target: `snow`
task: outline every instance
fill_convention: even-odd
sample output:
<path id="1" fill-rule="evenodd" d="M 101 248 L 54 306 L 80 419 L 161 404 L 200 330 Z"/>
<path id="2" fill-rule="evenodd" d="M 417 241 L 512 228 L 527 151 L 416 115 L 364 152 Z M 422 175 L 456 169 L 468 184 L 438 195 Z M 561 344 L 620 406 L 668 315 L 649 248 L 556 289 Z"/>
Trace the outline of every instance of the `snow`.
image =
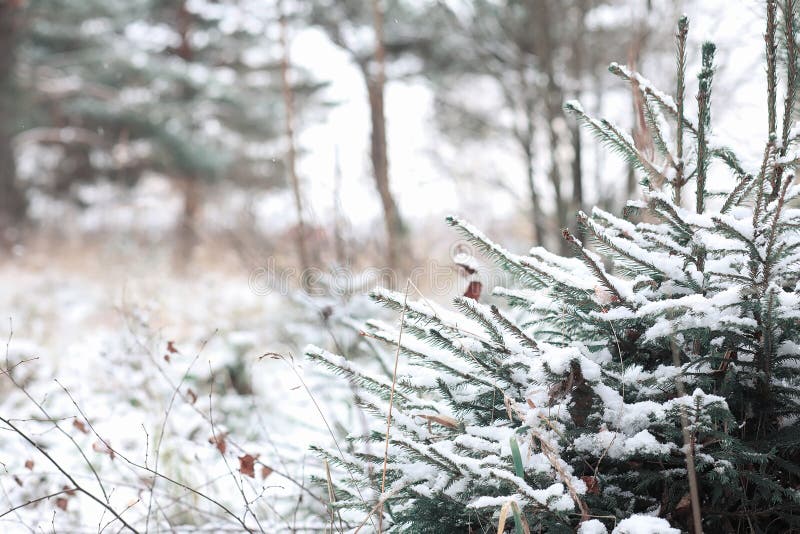
<path id="1" fill-rule="evenodd" d="M 597 519 L 590 519 L 581 523 L 581 524 L 576 534 L 607 534 L 608 532 L 605 526 Z"/>
<path id="2" fill-rule="evenodd" d="M 154 467 L 154 452 L 173 392 L 178 389 L 160 448 L 159 471 L 205 492 L 238 512 L 243 500 L 226 464 L 237 470 L 239 456 L 250 452 L 276 471 L 263 480 L 256 465 L 256 479 L 245 478 L 244 490 L 251 500 L 261 492 L 278 509 L 293 510 L 299 490 L 284 475 L 298 480 L 313 473 L 325 476 L 299 452 L 311 443 L 328 444 L 320 417 L 291 367 L 301 375 L 332 421 L 347 413 L 347 383 L 333 382 L 302 362 L 298 348 L 303 342 L 331 343 L 314 308 L 288 302 L 278 295 L 261 295 L 249 288 L 247 274 L 208 270 L 188 279 L 167 276 L 150 261 L 140 263 L 141 274 L 133 262 L 123 275 L 114 263 L 75 270 L 50 263 L 47 272 L 3 266 L 0 275 L 14 284 L 2 284 L 0 307 L 8 312 L 14 331 L 7 356 L 11 365 L 37 357 L 14 368 L 13 375 L 53 417 L 64 418 L 62 426 L 97 469 L 116 509 L 132 506 L 126 515 L 137 522 L 147 516 L 146 474 L 127 465 L 119 456 L 112 460 L 91 430 L 81 431 L 72 421 L 91 426 L 120 454 L 137 463 Z M 17 504 L 61 489 L 65 482 L 46 459 L 7 432 L 0 455 L 6 473 L 18 476 L 22 485 L 2 483 L 8 502 Z M 21 523 L 44 528 L 73 533 L 97 522 L 102 511 L 84 496 L 69 496 L 66 512 L 56 508 L 52 501 L 21 509 L 4 519 L 0 530 L 11 532 Z M 88 467 L 67 437 L 44 424 L 25 420 L 19 424 L 34 436 L 61 465 L 99 494 Z M 24 419 L 43 416 L 21 391 L 0 375 L 0 413 Z M 254 391 L 253 396 L 237 394 L 231 387 L 231 371 L 240 365 Z M 160 479 L 155 487 L 156 500 L 164 507 L 182 492 L 170 482 Z M 228 432 L 226 458 L 210 442 L 209 401 L 217 434 Z M 258 357 L 268 350 L 295 355 L 294 363 Z M 198 518 L 218 510 L 203 499 L 196 503 Z M 59 385 L 65 386 L 87 417 L 82 416 Z M 346 331 L 337 331 L 340 344 L 350 342 Z M 208 529 L 221 529 L 221 521 L 208 519 Z M 4 341 L 9 335 L 8 319 L 0 328 Z M 340 306 L 342 313 L 357 315 L 357 308 Z M 171 510 L 178 513 L 180 504 L 169 504 Z M 23 465 L 28 459 L 34 462 L 32 470 Z M 161 523 L 152 516 L 151 529 Z M 265 529 L 272 524 L 265 514 Z M 178 352 L 169 352 L 169 341 Z"/>
<path id="3" fill-rule="evenodd" d="M 633 436 L 625 440 L 624 444 L 625 452 L 628 456 L 636 456 L 640 455 L 647 456 L 662 456 L 669 455 L 672 451 L 675 445 L 662 443 L 658 442 L 654 436 L 647 430 L 643 430 Z"/>
<path id="4" fill-rule="evenodd" d="M 666 520 L 661 518 L 643 515 L 634 515 L 626 519 L 622 520 L 612 532 L 612 534 L 680 534 L 680 530 L 670 526 Z"/>

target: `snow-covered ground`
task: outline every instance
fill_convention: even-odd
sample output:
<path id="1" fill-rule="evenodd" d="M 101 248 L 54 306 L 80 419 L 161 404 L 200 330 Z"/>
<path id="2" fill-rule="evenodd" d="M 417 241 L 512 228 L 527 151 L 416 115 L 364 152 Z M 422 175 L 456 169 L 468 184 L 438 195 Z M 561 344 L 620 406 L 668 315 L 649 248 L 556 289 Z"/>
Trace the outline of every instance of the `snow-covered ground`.
<path id="1" fill-rule="evenodd" d="M 0 331 L 9 342 L 6 363 L 15 382 L 0 374 L 0 413 L 52 457 L 53 461 L 3 424 L 0 452 L 0 511 L 80 485 L 142 530 L 147 524 L 154 532 L 186 524 L 192 530 L 242 529 L 222 505 L 250 527 L 274 532 L 321 517 L 323 488 L 307 486 L 311 475 L 320 473 L 319 459 L 308 456 L 308 444 L 330 445 L 331 439 L 311 396 L 334 429 L 349 428 L 348 411 L 337 404 L 350 398 L 346 382 L 335 383 L 304 368 L 298 347 L 311 342 L 332 348 L 357 341 L 357 335 L 334 325 L 338 315 L 361 307 L 360 298 L 332 308 L 333 317 L 323 321 L 319 309 L 329 303 L 254 291 L 246 272 L 209 272 L 187 277 L 166 276 L 163 268 L 126 275 L 122 266 L 59 266 L 56 260 L 40 269 L 21 262 L 0 267 L 0 309 L 4 318 Z M 33 531 L 82 532 L 119 531 L 122 524 L 87 495 L 68 491 L 0 516 L 2 532 Z M 248 454 L 256 460 L 252 479 L 239 471 L 247 471 Z M 159 477 L 150 496 L 154 470 L 173 480 Z M 261 356 L 268 352 L 284 355 L 285 359 Z M 73 483 L 57 470 L 61 468 L 75 478 Z"/>

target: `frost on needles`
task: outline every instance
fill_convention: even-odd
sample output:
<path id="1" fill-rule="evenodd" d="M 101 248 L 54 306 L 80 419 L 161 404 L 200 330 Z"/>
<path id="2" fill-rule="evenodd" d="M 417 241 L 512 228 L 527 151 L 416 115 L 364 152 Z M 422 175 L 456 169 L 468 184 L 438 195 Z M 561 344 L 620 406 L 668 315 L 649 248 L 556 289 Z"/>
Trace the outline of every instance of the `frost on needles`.
<path id="1" fill-rule="evenodd" d="M 564 230 L 574 254 L 564 258 L 537 247 L 524 256 L 509 252 L 458 217 L 447 219 L 480 250 L 516 278 L 515 288 L 495 288 L 494 296 L 508 304 L 499 308 L 461 296 L 450 310 L 388 290 L 374 291 L 373 298 L 402 315 L 402 326 L 371 322 L 363 327 L 368 335 L 400 348 L 400 361 L 409 363 L 394 385 L 392 376 L 370 374 L 346 358 L 309 346 L 307 356 L 354 383 L 363 408 L 373 416 L 369 435 L 349 435 L 347 445 L 319 452 L 335 468 L 330 483 L 332 528 L 417 532 L 497 532 L 499 522 L 516 532 L 786 532 L 800 529 L 800 270 L 800 212 L 795 174 L 800 158 L 793 120 L 796 103 L 797 63 L 795 5 L 768 1 L 766 34 L 769 132 L 757 168 L 747 168 L 733 151 L 711 141 L 711 101 L 715 46 L 703 44 L 696 120 L 685 111 L 686 18 L 677 25 L 678 83 L 674 97 L 658 91 L 642 76 L 615 64 L 609 69 L 639 93 L 654 145 L 642 148 L 612 123 L 588 117 L 577 102 L 565 105 L 601 141 L 639 170 L 645 199 L 629 203 L 622 217 L 597 209 L 577 214 L 586 243 Z M 709 179 L 734 183 L 723 196 L 709 194 Z M 387 446 L 387 416 L 392 414 Z M 778 103 L 778 86 L 786 100 Z"/>

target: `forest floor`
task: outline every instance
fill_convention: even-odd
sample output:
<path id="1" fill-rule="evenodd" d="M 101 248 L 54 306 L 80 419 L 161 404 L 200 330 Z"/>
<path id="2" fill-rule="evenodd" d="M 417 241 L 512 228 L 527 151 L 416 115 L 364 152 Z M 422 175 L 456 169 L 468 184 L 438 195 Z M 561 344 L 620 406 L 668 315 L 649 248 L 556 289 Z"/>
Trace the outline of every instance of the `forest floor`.
<path id="1" fill-rule="evenodd" d="M 299 352 L 307 342 L 332 346 L 314 303 L 302 303 L 288 295 L 254 292 L 248 271 L 233 262 L 189 266 L 188 272 L 175 275 L 166 263 L 168 255 L 135 258 L 109 250 L 53 256 L 40 249 L 0 266 L 0 329 L 7 373 L 0 374 L 0 417 L 5 418 L 52 457 L 53 462 L 5 424 L 0 455 L 0 529 L 4 532 L 61 531 L 80 532 L 119 531 L 121 523 L 84 493 L 71 491 L 76 483 L 140 527 L 194 525 L 194 529 L 242 529 L 237 519 L 258 530 L 255 517 L 265 530 L 306 524 L 322 510 L 320 487 L 307 487 L 310 474 L 319 473 L 319 460 L 308 453 L 308 445 L 331 443 L 321 416 L 334 423 L 349 411 L 336 409 L 336 402 L 349 402 L 347 385 L 305 369 Z M 59 494 L 4 514 L 9 509 L 54 493 Z M 59 473 L 59 468 L 74 476 L 73 483 Z M 261 357 L 269 351 L 286 358 Z"/>

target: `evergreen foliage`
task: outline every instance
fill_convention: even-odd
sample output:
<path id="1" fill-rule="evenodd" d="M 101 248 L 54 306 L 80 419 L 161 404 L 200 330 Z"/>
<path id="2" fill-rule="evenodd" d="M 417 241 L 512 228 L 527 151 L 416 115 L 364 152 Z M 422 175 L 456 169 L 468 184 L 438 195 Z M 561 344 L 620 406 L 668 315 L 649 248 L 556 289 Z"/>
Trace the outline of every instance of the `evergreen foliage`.
<path id="1" fill-rule="evenodd" d="M 575 101 L 565 105 L 605 144 L 639 171 L 645 200 L 629 202 L 623 218 L 596 208 L 577 217 L 590 246 L 565 230 L 563 237 L 575 254 L 564 258 L 537 247 L 524 256 L 504 250 L 461 218 L 447 221 L 517 280 L 518 287 L 493 291 L 509 303 L 505 310 L 466 298 L 455 299 L 456 312 L 388 290 L 375 291 L 373 299 L 403 314 L 400 326 L 368 321 L 366 334 L 394 346 L 409 365 L 398 377 L 371 376 L 346 359 L 311 346 L 306 354 L 362 388 L 362 407 L 375 416 L 373 431 L 365 436 L 351 435 L 349 452 L 318 450 L 331 464 L 344 468 L 336 483 L 335 508 L 360 510 L 364 523 L 399 532 L 497 532 L 500 523 L 517 532 L 664 532 L 697 531 L 692 518 L 699 512 L 704 532 L 800 532 L 800 285 L 799 186 L 795 184 L 798 134 L 791 124 L 797 94 L 796 5 L 767 1 L 768 136 L 759 169 L 748 169 L 731 149 L 716 144 L 711 113 L 714 44 L 703 44 L 696 119 L 688 116 L 685 79 L 687 19 L 678 22 L 678 80 L 676 97 L 657 91 L 642 76 L 613 63 L 610 70 L 641 94 L 655 150 L 640 146 L 611 122 L 590 118 Z M 736 182 L 720 199 L 709 185 L 725 179 Z M 682 206 L 682 188 L 695 184 L 694 207 Z M 776 92 L 784 84 L 784 111 L 779 114 Z"/>
<path id="2" fill-rule="evenodd" d="M 243 185 L 281 185 L 283 181 L 282 154 L 283 118 L 277 38 L 279 14 L 273 5 L 265 6 L 263 2 L 168 0 L 97 1 L 35 0 L 25 8 L 26 31 L 20 54 L 21 83 L 36 101 L 24 122 L 31 145 L 58 147 L 57 165 L 41 188 L 64 192 L 76 182 L 104 179 L 119 183 L 134 183 L 145 173 L 154 171 L 177 180 L 199 182 L 230 178 Z M 298 69 L 298 75 L 292 87 L 301 105 L 311 102 L 323 85 Z M 65 134 L 42 136 L 42 130 L 61 128 Z M 36 167 L 36 179 L 43 181 L 48 169 Z"/>

